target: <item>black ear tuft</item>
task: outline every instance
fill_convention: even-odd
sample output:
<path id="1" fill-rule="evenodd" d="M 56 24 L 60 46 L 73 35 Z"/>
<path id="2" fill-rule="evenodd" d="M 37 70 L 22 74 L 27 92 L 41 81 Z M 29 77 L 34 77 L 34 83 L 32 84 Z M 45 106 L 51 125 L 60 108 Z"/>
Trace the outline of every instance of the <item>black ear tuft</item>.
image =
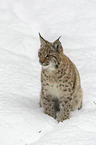
<path id="1" fill-rule="evenodd" d="M 56 40 L 60 41 L 58 40 L 62 37 L 61 36 Z"/>
<path id="2" fill-rule="evenodd" d="M 46 44 L 47 41 L 42 37 L 40 33 L 39 34 L 41 45 L 42 47 L 45 43 Z"/>

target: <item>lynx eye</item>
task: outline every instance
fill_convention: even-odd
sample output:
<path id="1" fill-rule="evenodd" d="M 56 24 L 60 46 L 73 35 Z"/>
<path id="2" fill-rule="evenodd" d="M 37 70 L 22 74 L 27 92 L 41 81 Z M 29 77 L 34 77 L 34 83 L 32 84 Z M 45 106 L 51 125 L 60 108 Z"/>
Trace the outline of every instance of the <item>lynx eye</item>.
<path id="1" fill-rule="evenodd" d="M 44 57 L 48 58 L 50 55 L 50 49 L 47 53 L 49 53 L 45 55 L 47 56 Z"/>
<path id="2" fill-rule="evenodd" d="M 49 54 L 48 54 L 44 57 L 48 58 L 49 56 Z"/>

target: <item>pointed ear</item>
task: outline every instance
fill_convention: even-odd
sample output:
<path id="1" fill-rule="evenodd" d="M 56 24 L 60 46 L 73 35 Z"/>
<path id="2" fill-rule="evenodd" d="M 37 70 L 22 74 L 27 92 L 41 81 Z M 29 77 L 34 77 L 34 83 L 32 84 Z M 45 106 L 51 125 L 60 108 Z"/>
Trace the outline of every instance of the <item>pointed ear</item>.
<path id="1" fill-rule="evenodd" d="M 60 36 L 56 41 L 58 40 L 58 42 L 61 37 L 62 36 Z"/>
<path id="2" fill-rule="evenodd" d="M 39 34 L 41 45 L 42 47 L 45 43 L 46 44 L 47 41 L 42 37 L 40 33 Z"/>
<path id="3" fill-rule="evenodd" d="M 61 47 L 61 42 L 58 40 L 62 37 L 60 36 L 57 40 L 53 42 L 53 47 L 54 45 L 55 50 L 59 52 L 60 51 L 62 46 Z"/>

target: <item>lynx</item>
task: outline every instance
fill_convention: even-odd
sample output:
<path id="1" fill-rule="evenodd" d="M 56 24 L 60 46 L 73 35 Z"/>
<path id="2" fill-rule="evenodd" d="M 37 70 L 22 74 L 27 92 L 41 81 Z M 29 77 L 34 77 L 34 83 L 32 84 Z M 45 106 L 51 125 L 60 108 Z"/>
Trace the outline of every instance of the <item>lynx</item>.
<path id="1" fill-rule="evenodd" d="M 59 112 L 58 119 L 58 121 L 62 121 L 70 118 L 70 112 L 75 110 L 77 109 L 81 109 L 82 107 L 82 91 L 81 87 L 80 78 L 78 71 L 76 67 L 71 61 L 63 52 L 63 48 L 59 39 L 60 39 L 60 37 L 55 41 L 53 43 L 49 42 L 42 37 L 39 32 L 39 35 L 41 44 L 40 48 L 38 52 L 39 61 L 42 66 L 41 79 L 41 87 L 40 106 L 44 108 L 44 112 L 49 115 L 56 119 L 57 115 L 57 112 Z"/>

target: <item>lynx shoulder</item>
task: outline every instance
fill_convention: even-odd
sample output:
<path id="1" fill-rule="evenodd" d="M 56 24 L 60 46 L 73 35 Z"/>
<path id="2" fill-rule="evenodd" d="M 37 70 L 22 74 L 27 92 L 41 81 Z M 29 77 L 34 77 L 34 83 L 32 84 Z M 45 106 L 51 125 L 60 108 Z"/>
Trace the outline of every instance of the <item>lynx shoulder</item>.
<path id="1" fill-rule="evenodd" d="M 49 115 L 55 118 L 58 116 L 56 116 L 57 112 L 59 112 L 58 119 L 58 121 L 62 121 L 70 118 L 70 113 L 71 109 L 73 111 L 77 109 L 81 109 L 82 107 L 82 91 L 81 87 L 80 78 L 78 71 L 76 67 L 71 61 L 63 52 L 63 48 L 60 41 L 59 42 L 60 37 L 55 41 L 52 43 L 45 40 L 39 33 L 41 44 L 40 48 L 38 52 L 39 61 L 42 66 L 41 79 L 41 86 L 40 105 L 44 108 L 44 112 Z"/>

